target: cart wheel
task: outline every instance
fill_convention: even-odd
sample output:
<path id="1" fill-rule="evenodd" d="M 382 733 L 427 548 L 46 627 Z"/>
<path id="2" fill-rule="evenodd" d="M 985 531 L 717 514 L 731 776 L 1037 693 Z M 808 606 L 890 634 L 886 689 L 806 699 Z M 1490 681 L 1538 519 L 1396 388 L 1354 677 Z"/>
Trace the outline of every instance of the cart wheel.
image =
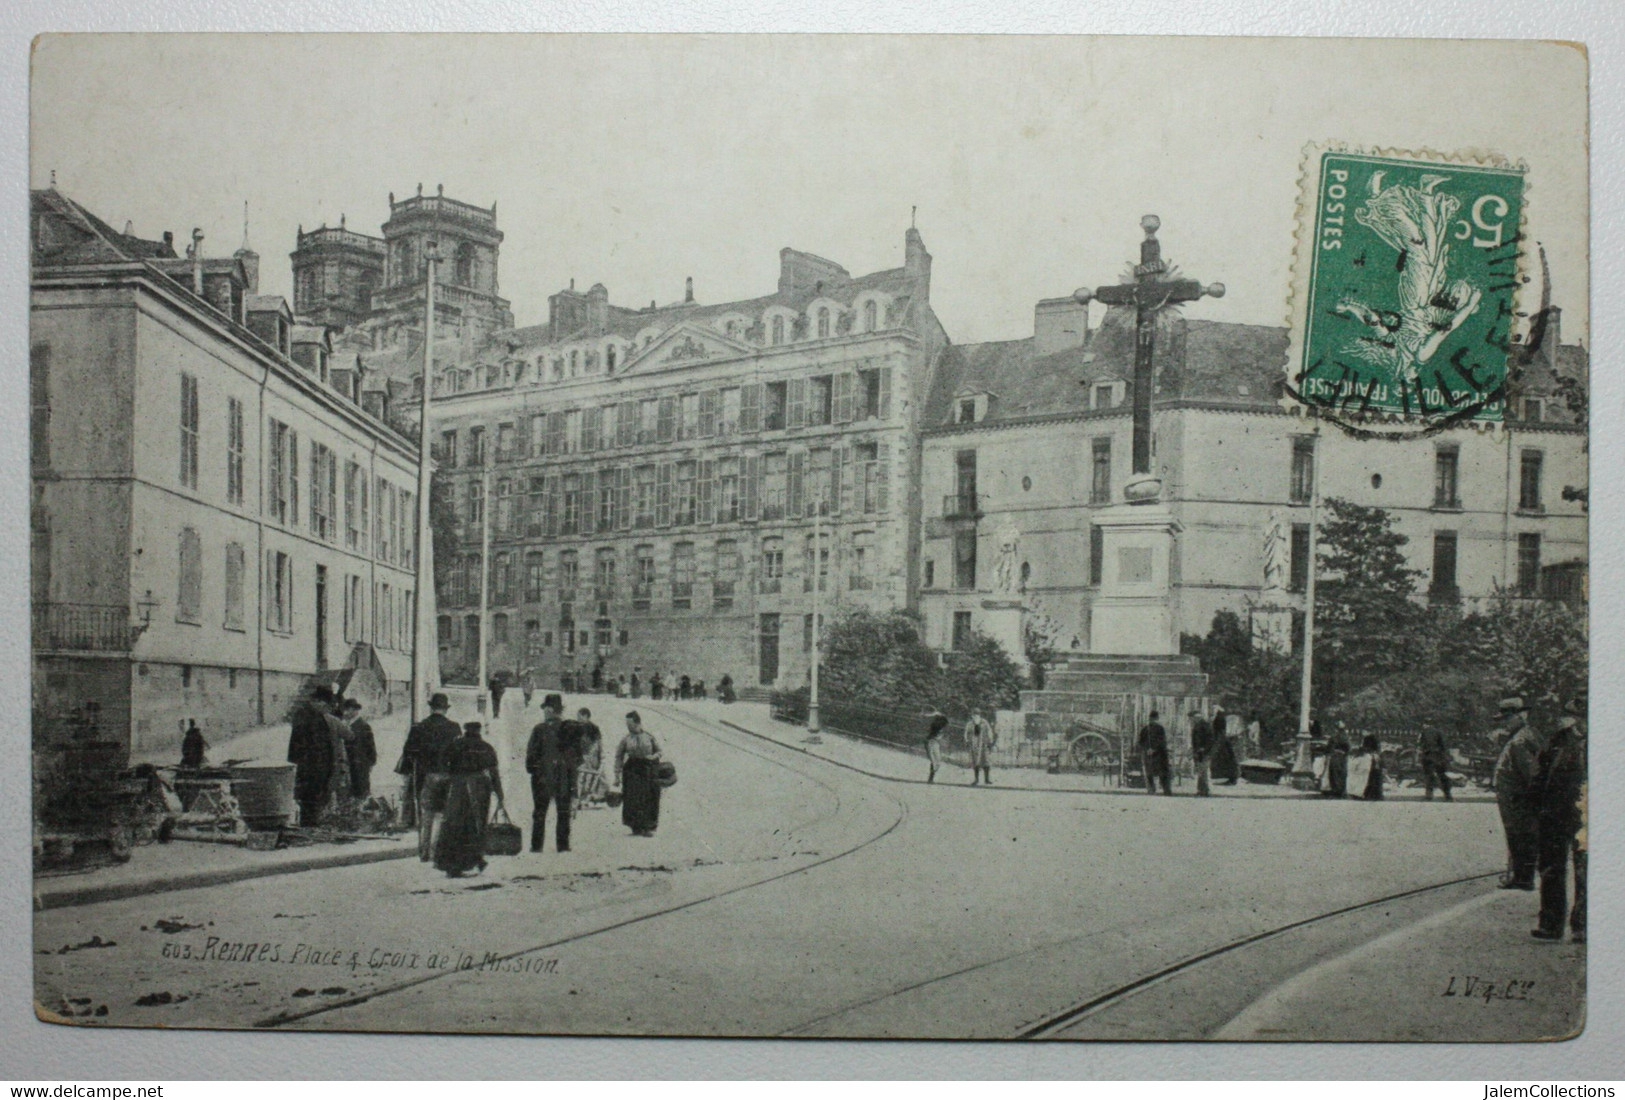
<path id="1" fill-rule="evenodd" d="M 1072 741 L 1069 747 L 1073 765 L 1080 771 L 1099 770 L 1107 764 L 1112 754 L 1112 748 L 1108 740 L 1101 735 L 1090 732 Z"/>
<path id="2" fill-rule="evenodd" d="M 133 832 L 129 826 L 120 824 L 110 829 L 108 835 L 108 844 L 110 853 L 115 861 L 122 863 L 128 861 L 133 853 Z"/>

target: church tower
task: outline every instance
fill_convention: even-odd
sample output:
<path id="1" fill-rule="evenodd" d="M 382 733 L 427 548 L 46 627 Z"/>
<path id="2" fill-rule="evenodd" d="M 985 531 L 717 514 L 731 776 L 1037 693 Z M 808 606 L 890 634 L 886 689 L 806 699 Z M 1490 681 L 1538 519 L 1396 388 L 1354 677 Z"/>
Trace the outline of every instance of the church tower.
<path id="1" fill-rule="evenodd" d="M 417 195 L 398 201 L 390 194 L 390 217 L 383 225 L 381 286 L 372 296 L 371 327 L 396 328 L 394 343 L 403 331 L 420 331 L 424 296 L 423 275 L 430 240 L 435 242 L 440 260 L 437 270 L 436 317 L 440 331 L 469 343 L 477 342 L 493 331 L 513 327 L 510 303 L 499 295 L 498 262 L 502 233 L 496 226 L 496 207 L 484 208 L 445 197 L 441 187 L 434 196 L 424 196 L 420 185 Z"/>
<path id="2" fill-rule="evenodd" d="M 308 233 L 300 227 L 294 251 L 290 254 L 294 284 L 294 313 L 302 319 L 334 328 L 349 328 L 367 317 L 372 307 L 372 294 L 382 281 L 384 265 L 384 240 L 348 230 L 342 215 L 338 228 L 323 226 Z"/>

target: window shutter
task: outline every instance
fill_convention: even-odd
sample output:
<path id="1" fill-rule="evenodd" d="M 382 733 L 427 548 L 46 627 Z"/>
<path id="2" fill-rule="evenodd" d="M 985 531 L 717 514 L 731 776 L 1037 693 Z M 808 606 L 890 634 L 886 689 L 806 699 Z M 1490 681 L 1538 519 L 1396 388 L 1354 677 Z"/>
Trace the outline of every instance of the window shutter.
<path id="1" fill-rule="evenodd" d="M 265 579 L 263 587 L 264 597 L 263 615 L 268 626 L 275 626 L 274 610 L 275 606 L 275 552 L 267 550 L 265 554 L 264 568 L 265 572 Z"/>
<path id="2" fill-rule="evenodd" d="M 891 415 L 892 387 L 892 367 L 885 367 L 880 370 L 880 388 L 879 415 L 882 420 L 888 420 Z"/>
<path id="3" fill-rule="evenodd" d="M 787 398 L 787 427 L 792 429 L 805 427 L 806 423 L 806 405 L 807 383 L 806 379 L 798 378 L 789 380 Z"/>
<path id="4" fill-rule="evenodd" d="M 836 510 L 840 511 L 847 507 L 849 502 L 856 506 L 853 495 L 854 485 L 855 461 L 850 445 L 840 448 L 841 459 L 839 464 L 841 472 L 838 496 L 838 506 Z"/>
<path id="5" fill-rule="evenodd" d="M 673 463 L 667 462 L 658 464 L 656 487 L 656 527 L 670 526 L 672 522 L 673 486 Z"/>
<path id="6" fill-rule="evenodd" d="M 559 487 L 557 475 L 549 475 L 544 479 L 543 502 L 543 515 L 542 520 L 544 535 L 548 537 L 556 536 L 558 527 L 558 503 L 557 498 Z"/>
<path id="7" fill-rule="evenodd" d="M 699 403 L 699 434 L 701 438 L 710 438 L 715 435 L 716 425 L 717 407 L 720 395 L 717 390 L 708 390 L 700 392 Z"/>
<path id="8" fill-rule="evenodd" d="M 849 423 L 853 418 L 853 387 L 854 375 L 850 372 L 842 372 L 834 376 L 834 419 L 837 424 Z"/>
<path id="9" fill-rule="evenodd" d="M 887 446 L 883 443 L 877 449 L 876 476 L 875 511 L 884 514 L 888 508 L 889 469 L 890 464 Z"/>
<path id="10" fill-rule="evenodd" d="M 760 383 L 749 383 L 741 387 L 740 400 L 739 430 L 742 434 L 760 432 L 762 388 Z"/>
<path id="11" fill-rule="evenodd" d="M 843 460 L 843 449 L 838 446 L 831 448 L 830 455 L 829 494 L 830 492 L 829 508 L 830 514 L 838 514 L 841 510 L 841 482 L 845 464 Z"/>
<path id="12" fill-rule="evenodd" d="M 745 457 L 743 464 L 744 473 L 743 484 L 743 518 L 748 521 L 758 520 L 759 508 L 760 455 L 750 455 Z"/>
<path id="13" fill-rule="evenodd" d="M 633 446 L 637 441 L 637 435 L 639 416 L 638 402 L 629 400 L 621 402 L 617 422 L 618 442 L 620 446 Z"/>
<path id="14" fill-rule="evenodd" d="M 794 451 L 788 454 L 786 492 L 786 518 L 798 517 L 804 510 L 804 475 L 806 454 L 802 451 Z"/>
<path id="15" fill-rule="evenodd" d="M 714 460 L 706 459 L 699 462 L 698 501 L 698 522 L 705 524 L 713 523 L 714 517 Z"/>
<path id="16" fill-rule="evenodd" d="M 290 504 L 287 523 L 291 526 L 298 526 L 299 514 L 299 449 L 297 432 L 290 429 L 287 434 L 289 445 L 289 482 Z"/>
<path id="17" fill-rule="evenodd" d="M 673 441 L 675 437 L 678 400 L 675 395 L 659 397 L 657 421 L 657 441 L 663 443 Z"/>
<path id="18" fill-rule="evenodd" d="M 616 493 L 616 504 L 619 530 L 630 530 L 632 520 L 631 511 L 631 485 L 632 471 L 630 467 L 622 467 L 618 472 L 618 483 Z"/>

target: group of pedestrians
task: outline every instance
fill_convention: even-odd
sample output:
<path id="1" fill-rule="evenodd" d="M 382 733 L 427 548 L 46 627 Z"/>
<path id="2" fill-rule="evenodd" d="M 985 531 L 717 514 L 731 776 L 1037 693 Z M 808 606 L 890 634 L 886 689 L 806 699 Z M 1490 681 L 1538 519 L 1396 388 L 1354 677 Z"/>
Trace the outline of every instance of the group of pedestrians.
<path id="1" fill-rule="evenodd" d="M 1501 727 L 1496 733 L 1508 737 L 1495 766 L 1494 785 L 1508 850 L 1508 868 L 1499 885 L 1504 889 L 1539 890 L 1538 923 L 1530 934 L 1540 941 L 1561 941 L 1566 920 L 1573 940 L 1583 943 L 1586 929 L 1587 817 L 1586 696 L 1583 691 L 1565 705 L 1563 714 L 1549 734 L 1531 725 L 1523 698 L 1514 696 L 1500 702 Z M 1575 892 L 1570 906 L 1567 874 L 1572 863 Z"/>
<path id="2" fill-rule="evenodd" d="M 418 855 L 452 878 L 486 869 L 485 841 L 494 808 L 505 814 L 505 800 L 496 751 L 482 738 L 482 723 L 467 722 L 460 727 L 448 717 L 449 697 L 437 692 L 429 701 L 430 715 L 410 729 L 397 770 L 406 778 L 405 805 L 412 810 L 418 829 Z M 570 851 L 572 819 L 584 787 L 602 783 L 602 735 L 588 707 L 578 708 L 573 718 L 566 719 L 562 694 L 548 693 L 543 700 L 541 720 L 532 728 L 524 756 L 533 802 L 529 850 L 535 854 L 544 851 L 549 809 L 553 811 L 556 851 Z M 621 791 L 622 819 L 635 836 L 652 836 L 659 822 L 662 752 L 654 737 L 643 729 L 640 715 L 635 710 L 626 715 L 627 734 L 619 744 L 615 760 L 615 786 Z"/>
<path id="3" fill-rule="evenodd" d="M 330 814 L 371 796 L 371 772 L 378 759 L 374 732 L 363 716 L 365 707 L 358 699 L 345 697 L 324 685 L 315 685 L 293 708 L 286 761 L 295 765 L 295 799 L 299 806 L 301 827 L 319 826 Z M 183 757 L 191 753 L 201 762 L 204 743 L 200 732 L 190 745 L 183 744 Z"/>

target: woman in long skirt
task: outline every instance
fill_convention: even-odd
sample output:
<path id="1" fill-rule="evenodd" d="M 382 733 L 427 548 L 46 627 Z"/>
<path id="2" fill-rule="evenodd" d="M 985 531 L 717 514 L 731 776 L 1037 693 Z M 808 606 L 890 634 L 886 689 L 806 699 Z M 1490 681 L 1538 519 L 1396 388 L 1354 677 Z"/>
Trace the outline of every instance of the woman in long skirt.
<path id="1" fill-rule="evenodd" d="M 628 733 L 618 747 L 615 765 L 616 783 L 623 791 L 622 820 L 635 836 L 652 836 L 658 824 L 661 788 L 655 778 L 655 769 L 660 761 L 661 750 L 652 735 L 642 729 L 639 712 L 633 711 L 626 715 Z"/>
<path id="2" fill-rule="evenodd" d="M 471 722 L 464 725 L 464 735 L 446 751 L 445 765 L 449 778 L 444 813 L 434 852 L 434 866 L 453 878 L 485 868 L 485 843 L 493 793 L 500 807 L 504 801 L 495 750 L 480 738 L 481 723 Z"/>

